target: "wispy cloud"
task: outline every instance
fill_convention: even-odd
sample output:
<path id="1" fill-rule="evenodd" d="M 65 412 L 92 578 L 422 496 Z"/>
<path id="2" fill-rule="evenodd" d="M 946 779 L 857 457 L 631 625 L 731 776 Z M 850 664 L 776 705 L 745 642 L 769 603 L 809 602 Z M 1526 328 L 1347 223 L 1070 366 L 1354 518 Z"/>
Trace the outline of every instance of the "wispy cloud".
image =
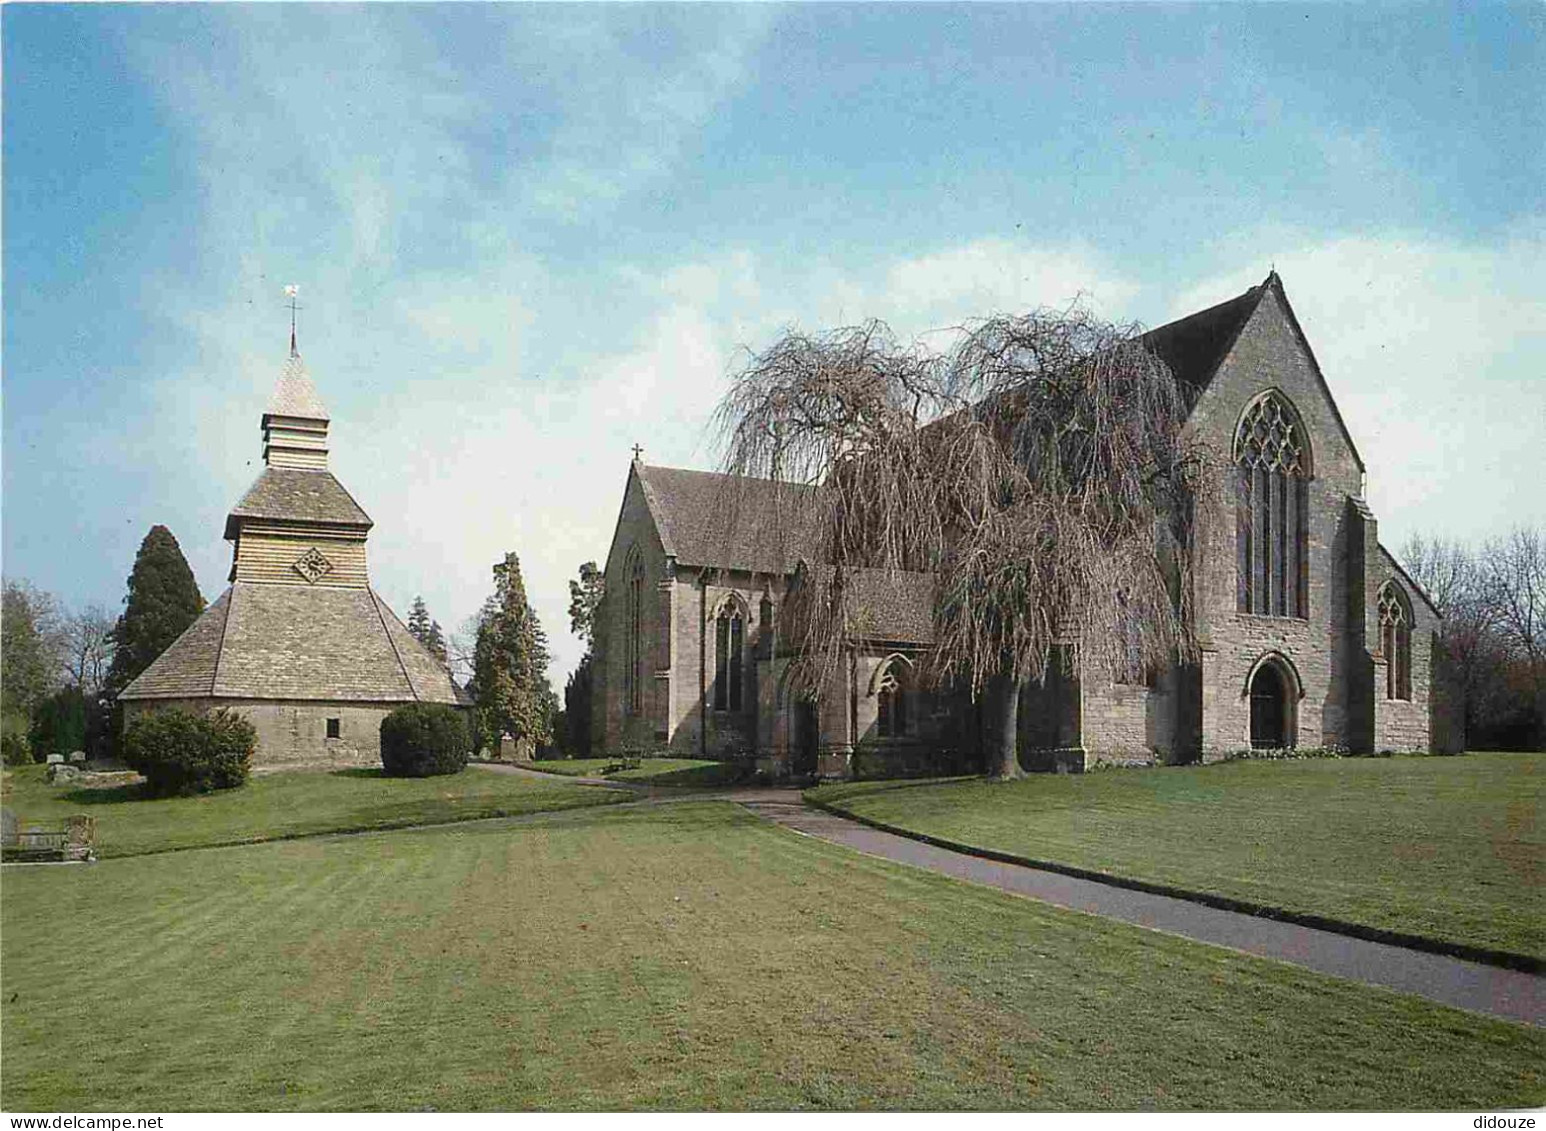
<path id="1" fill-rule="evenodd" d="M 1498 244 L 1474 246 L 1404 231 L 1330 238 L 1274 228 L 1236 234 L 1214 250 L 1219 263 L 1259 265 L 1226 270 L 1178 293 L 1171 312 L 1177 315 L 1220 300 L 1260 281 L 1262 257 L 1272 256 L 1347 424 L 1369 467 L 1368 492 L 1387 544 L 1397 546 L 1415 532 L 1481 539 L 1520 523 L 1546 523 L 1546 503 L 1532 474 L 1546 448 L 1546 376 L 1539 367 L 1546 350 L 1546 285 L 1538 268 L 1546 253 L 1546 223 L 1523 223 Z"/>
<path id="2" fill-rule="evenodd" d="M 751 84 L 780 14 L 777 6 L 601 7 L 468 6 L 458 41 L 412 6 L 308 6 L 306 35 L 282 6 L 176 10 L 125 45 L 204 187 L 178 255 L 146 271 L 162 316 L 185 344 L 185 363 L 144 382 L 152 435 L 116 420 L 94 426 L 85 447 L 102 468 L 142 468 L 157 520 L 173 523 L 208 593 L 223 585 L 230 552 L 218 539 L 222 516 L 259 467 L 258 420 L 286 341 L 280 286 L 302 284 L 302 349 L 334 414 L 334 468 L 378 522 L 371 539 L 372 577 L 400 612 L 417 592 L 448 629 L 477 608 L 490 587 L 489 565 L 514 548 L 558 660 L 556 678 L 578 659 L 579 645 L 567 632 L 567 581 L 581 562 L 605 556 L 633 442 L 654 462 L 709 467 L 717 454 L 705 429 L 729 371 L 788 326 L 818 329 L 880 317 L 906 338 L 956 326 L 976 316 L 1083 300 L 1109 318 L 1187 313 L 1255 284 L 1274 255 L 1370 468 L 1373 501 L 1392 537 L 1417 528 L 1484 534 L 1541 511 L 1519 462 L 1544 445 L 1536 369 L 1542 356 L 1541 227 L 1519 231 L 1506 246 L 1474 247 L 1425 235 L 1330 236 L 1263 227 L 1219 239 L 1196 277 L 1177 279 L 1169 266 L 1116 261 L 1071 231 L 1065 241 L 1022 241 L 970 231 L 919 239 L 916 228 L 861 260 L 819 247 L 733 241 L 712 250 L 598 253 L 595 244 L 641 200 L 657 201 L 702 166 L 699 148 Z M 1372 141 L 1355 138 L 1338 149 L 1340 164 L 1368 158 Z"/>

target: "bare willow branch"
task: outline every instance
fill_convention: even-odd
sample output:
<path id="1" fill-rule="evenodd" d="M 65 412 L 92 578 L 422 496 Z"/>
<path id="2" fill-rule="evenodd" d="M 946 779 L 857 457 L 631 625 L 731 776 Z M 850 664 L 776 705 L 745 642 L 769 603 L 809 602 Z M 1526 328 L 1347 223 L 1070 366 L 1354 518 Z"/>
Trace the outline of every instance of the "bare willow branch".
<path id="1" fill-rule="evenodd" d="M 1085 661 L 1119 674 L 1196 657 L 1192 596 L 1198 511 L 1216 506 L 1206 452 L 1187 438 L 1184 394 L 1163 362 L 1143 345 L 1137 326 L 1112 326 L 1077 308 L 986 320 L 963 329 L 954 348 L 942 355 L 897 340 L 881 322 L 813 336 L 790 332 L 737 373 L 716 417 L 730 480 L 767 479 L 809 487 L 789 516 L 799 570 L 783 625 L 807 688 L 821 689 L 865 634 L 864 606 L 881 585 L 931 605 L 934 633 L 921 669 L 934 685 L 960 686 L 977 696 L 995 679 L 1042 680 L 1058 643 L 1078 643 Z"/>

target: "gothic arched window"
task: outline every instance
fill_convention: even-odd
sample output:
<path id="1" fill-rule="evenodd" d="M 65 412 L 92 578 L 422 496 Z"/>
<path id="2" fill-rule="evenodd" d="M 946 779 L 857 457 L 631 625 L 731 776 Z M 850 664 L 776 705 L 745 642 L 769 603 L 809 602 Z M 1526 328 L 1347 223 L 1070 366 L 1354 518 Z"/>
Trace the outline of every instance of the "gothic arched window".
<path id="1" fill-rule="evenodd" d="M 1242 416 L 1235 438 L 1234 459 L 1239 468 L 1237 518 L 1237 607 L 1240 612 L 1301 618 L 1307 617 L 1307 482 L 1312 472 L 1308 438 L 1296 412 L 1287 400 L 1274 390 L 1253 401 Z"/>
<path id="2" fill-rule="evenodd" d="M 1386 660 L 1386 698 L 1392 700 L 1411 700 L 1411 641 L 1412 615 L 1410 606 L 1404 594 L 1394 582 L 1387 582 L 1379 592 L 1378 605 L 1381 647 Z"/>
<path id="3" fill-rule="evenodd" d="M 628 568 L 627 609 L 627 665 L 625 673 L 626 704 L 628 712 L 636 715 L 642 713 L 643 660 L 644 656 L 643 637 L 643 599 L 645 571 L 642 559 L 636 551 L 630 557 Z"/>
<path id="4" fill-rule="evenodd" d="M 715 650 L 716 662 L 713 698 L 715 710 L 737 712 L 743 710 L 744 657 L 743 648 L 745 619 L 739 607 L 732 602 L 722 607 L 715 623 Z"/>
<path id="5" fill-rule="evenodd" d="M 892 738 L 905 736 L 911 729 L 908 688 L 909 680 L 908 665 L 902 659 L 893 659 L 886 664 L 880 675 L 876 685 L 876 693 L 878 701 L 877 732 L 879 736 Z"/>

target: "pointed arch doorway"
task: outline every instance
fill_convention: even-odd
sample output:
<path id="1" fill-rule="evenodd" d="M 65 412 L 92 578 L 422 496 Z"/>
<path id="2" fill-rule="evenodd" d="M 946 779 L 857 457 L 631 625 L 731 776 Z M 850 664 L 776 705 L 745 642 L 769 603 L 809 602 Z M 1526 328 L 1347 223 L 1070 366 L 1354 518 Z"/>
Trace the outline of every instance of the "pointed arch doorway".
<path id="1" fill-rule="evenodd" d="M 819 725 L 816 700 L 803 695 L 796 695 L 791 705 L 790 732 L 790 772 L 797 777 L 814 776 L 818 771 Z"/>
<path id="2" fill-rule="evenodd" d="M 1291 693 L 1285 674 L 1277 664 L 1269 662 L 1260 664 L 1251 679 L 1249 688 L 1250 708 L 1250 741 L 1253 749 L 1281 749 L 1293 746 Z"/>

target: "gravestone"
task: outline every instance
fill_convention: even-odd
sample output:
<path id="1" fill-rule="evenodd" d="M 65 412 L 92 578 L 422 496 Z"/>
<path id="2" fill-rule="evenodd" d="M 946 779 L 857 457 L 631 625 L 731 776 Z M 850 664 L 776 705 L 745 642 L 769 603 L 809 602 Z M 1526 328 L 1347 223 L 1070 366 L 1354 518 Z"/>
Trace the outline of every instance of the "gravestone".
<path id="1" fill-rule="evenodd" d="M 46 756 L 46 764 L 50 766 L 62 764 L 66 761 L 63 754 L 53 753 Z"/>

